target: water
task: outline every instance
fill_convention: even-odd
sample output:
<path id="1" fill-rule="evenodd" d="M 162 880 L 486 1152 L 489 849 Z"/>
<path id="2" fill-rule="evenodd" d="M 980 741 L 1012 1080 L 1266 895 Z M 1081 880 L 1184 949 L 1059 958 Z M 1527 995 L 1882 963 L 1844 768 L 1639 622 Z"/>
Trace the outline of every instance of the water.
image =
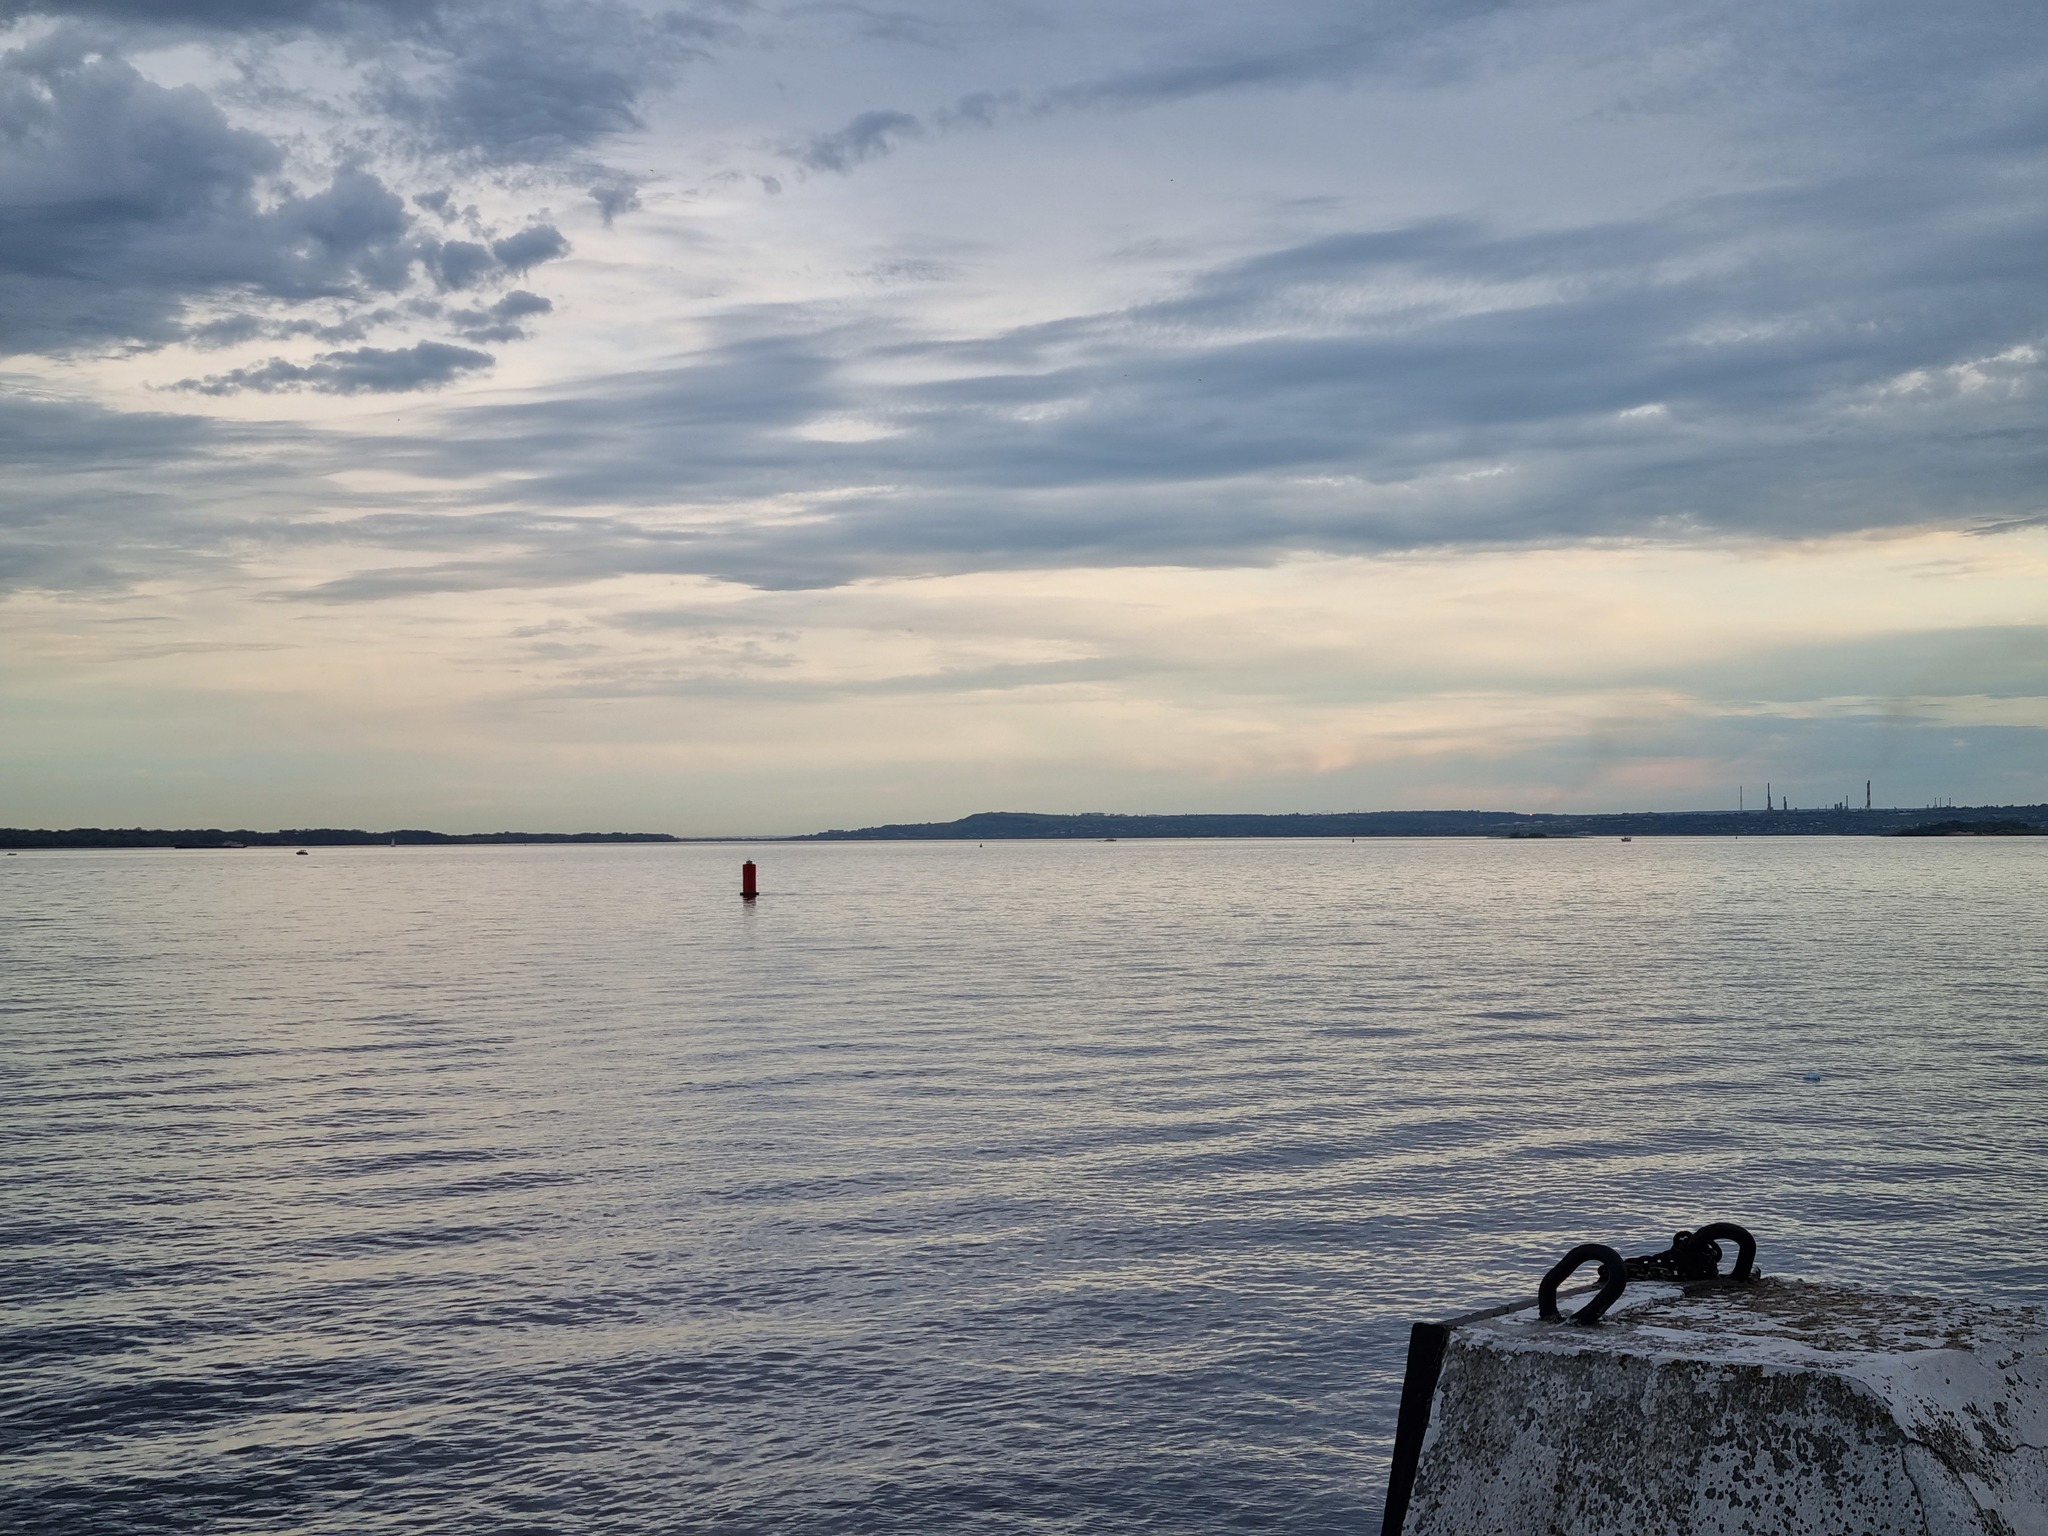
<path id="1" fill-rule="evenodd" d="M 1347 1532 L 1375 1530 L 1407 1321 L 1519 1294 L 1574 1241 L 1660 1248 L 1676 1226 L 1733 1217 L 1758 1231 L 1765 1270 L 2029 1301 L 2047 1291 L 2048 841 L 1754 840 L 1735 842 L 1361 842 L 775 846 L 758 850 L 766 894 L 744 910 L 733 847 L 480 848 L 27 855 L 0 861 L 5 1283 L 0 1518 L 15 1528 L 71 1532 Z"/>

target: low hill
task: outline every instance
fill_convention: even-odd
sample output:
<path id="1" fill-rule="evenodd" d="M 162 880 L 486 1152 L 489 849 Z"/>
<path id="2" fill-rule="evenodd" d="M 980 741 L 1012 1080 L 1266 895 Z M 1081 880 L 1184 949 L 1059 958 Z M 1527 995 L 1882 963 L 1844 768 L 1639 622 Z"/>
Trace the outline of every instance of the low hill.
<path id="1" fill-rule="evenodd" d="M 1477 810 L 1397 811 L 1281 814 L 1143 814 L 982 812 L 948 822 L 893 824 L 810 834 L 808 840 L 958 840 L 1206 838 L 1467 837 L 1878 835 L 1901 833 L 1926 823 L 1926 809 L 1829 810 L 1707 811 L 1564 814 Z M 2048 806 L 1969 808 L 1979 815 L 1990 812 L 2048 822 Z"/>

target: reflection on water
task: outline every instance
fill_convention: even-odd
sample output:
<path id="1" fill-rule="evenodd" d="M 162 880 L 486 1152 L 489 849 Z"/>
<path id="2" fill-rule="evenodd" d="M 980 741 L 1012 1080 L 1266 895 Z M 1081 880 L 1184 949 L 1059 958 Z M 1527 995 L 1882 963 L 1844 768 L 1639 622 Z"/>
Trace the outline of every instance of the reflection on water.
<path id="1" fill-rule="evenodd" d="M 27 855 L 0 865 L 7 1371 L 0 1511 L 17 1528 L 92 1531 L 1311 1532 L 1374 1529 L 1407 1320 L 1518 1294 L 1572 1241 L 1661 1248 L 1674 1226 L 1728 1216 L 1758 1230 L 1765 1270 L 2037 1300 L 2048 1159 L 2048 845 L 1771 839 L 1734 842 L 1368 842 L 403 849 Z M 738 864 L 750 850 L 763 866 L 760 902 L 737 900 Z"/>

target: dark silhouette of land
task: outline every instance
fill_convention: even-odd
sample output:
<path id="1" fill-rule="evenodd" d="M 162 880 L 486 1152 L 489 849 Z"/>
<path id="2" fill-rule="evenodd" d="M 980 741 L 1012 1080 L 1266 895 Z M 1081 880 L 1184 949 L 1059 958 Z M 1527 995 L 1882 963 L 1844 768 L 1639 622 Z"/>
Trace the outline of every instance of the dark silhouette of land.
<path id="1" fill-rule="evenodd" d="M 1735 812 L 1706 811 L 1563 814 L 1468 810 L 1363 812 L 1273 815 L 1241 814 L 1135 815 L 986 812 L 943 823 L 897 824 L 811 834 L 809 840 L 964 840 L 1289 837 L 1538 837 L 1603 836 L 1881 835 L 1907 832 L 1927 824 L 1936 813 L 1926 809 L 1831 809 Z M 1969 808 L 1975 816 L 1995 811 L 2007 824 L 2048 828 L 2048 805 Z M 1943 806 L 1941 814 L 1953 816 L 1956 808 Z"/>
<path id="2" fill-rule="evenodd" d="M 666 833 L 626 832 L 449 834 L 416 828 L 384 832 L 327 828 L 260 831 L 211 829 L 81 828 L 50 830 L 0 828 L 0 849 L 323 847 L 391 845 L 600 844 L 809 841 L 1265 838 L 1479 837 L 1528 839 L 1603 836 L 1885 835 L 1930 837 L 2048 835 L 2048 805 L 2016 806 L 1922 809 L 1635 812 L 1577 814 L 1466 810 L 1269 814 L 1164 814 L 983 812 L 948 822 L 893 824 L 782 837 L 685 838 Z"/>
<path id="3" fill-rule="evenodd" d="M 1893 835 L 1905 837 L 2014 836 L 2048 835 L 2048 825 L 2033 825 L 2017 819 L 1977 820 L 1952 819 L 1905 829 Z"/>
<path id="4" fill-rule="evenodd" d="M 353 829 L 318 828 L 271 831 L 207 829 L 83 828 L 52 830 L 0 828 L 0 848 L 13 849 L 272 847 L 566 843 L 663 843 L 681 840 L 664 833 L 544 833 L 506 832 L 475 834 L 450 834 L 417 829 L 376 832 Z"/>

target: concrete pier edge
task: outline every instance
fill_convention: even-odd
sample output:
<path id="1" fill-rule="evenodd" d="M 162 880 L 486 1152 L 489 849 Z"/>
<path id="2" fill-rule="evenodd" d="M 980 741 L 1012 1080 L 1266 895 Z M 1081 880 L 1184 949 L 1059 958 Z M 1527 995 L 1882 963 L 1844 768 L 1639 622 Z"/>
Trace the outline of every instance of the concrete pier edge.
<path id="1" fill-rule="evenodd" d="M 1630 1285 L 1607 1319 L 1591 1327 L 1543 1317 L 1527 1299 L 1412 1327 L 1381 1536 L 1627 1536 L 1662 1528 L 1738 1536 L 2048 1536 L 2048 1315 L 2041 1309 L 1792 1280 L 1656 1279 Z"/>

